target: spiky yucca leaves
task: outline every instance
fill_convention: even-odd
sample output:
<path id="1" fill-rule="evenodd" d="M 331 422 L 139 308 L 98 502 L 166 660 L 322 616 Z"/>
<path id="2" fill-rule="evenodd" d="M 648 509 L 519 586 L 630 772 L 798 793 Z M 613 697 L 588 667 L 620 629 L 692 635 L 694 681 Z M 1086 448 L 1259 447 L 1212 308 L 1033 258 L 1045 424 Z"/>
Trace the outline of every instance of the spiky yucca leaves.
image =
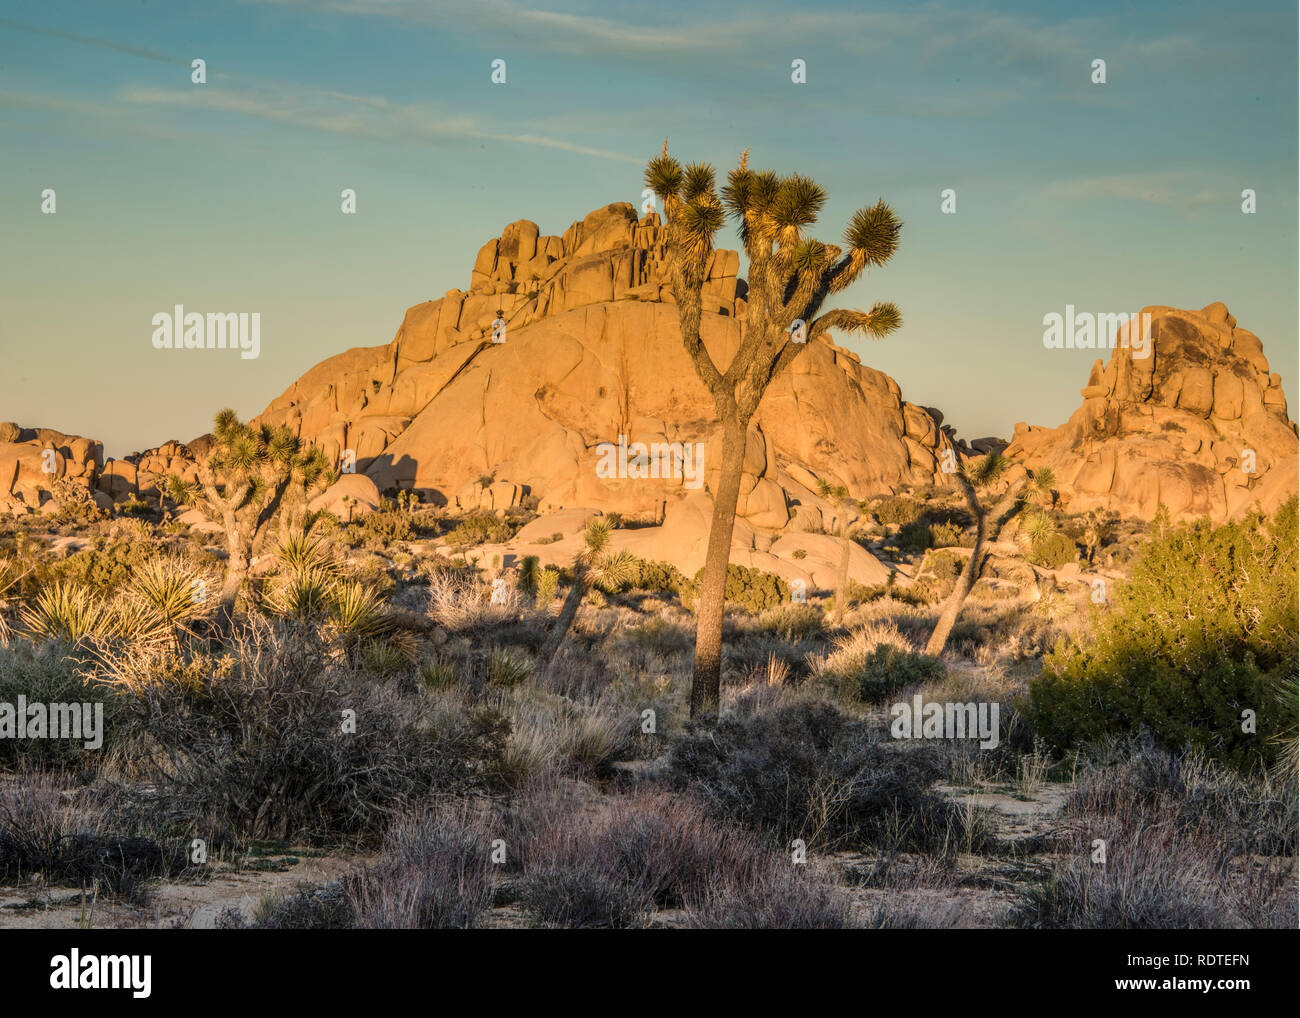
<path id="1" fill-rule="evenodd" d="M 722 429 L 722 461 L 697 616 L 697 638 L 691 699 L 692 716 L 715 716 L 719 693 L 725 581 L 743 464 L 746 431 L 769 385 L 807 345 L 825 336 L 833 328 L 879 338 L 901 327 L 901 313 L 893 303 L 877 302 L 869 310 L 821 309 L 829 296 L 847 288 L 871 267 L 885 264 L 897 250 L 902 223 L 883 199 L 854 213 L 844 231 L 844 247 L 825 243 L 807 234 L 826 204 L 826 193 L 813 179 L 796 173 L 788 176 L 750 169 L 747 150 L 718 195 L 712 168 L 702 163 L 684 167 L 669 154 L 666 140 L 662 151 L 646 167 L 645 184 L 663 200 L 670 285 L 677 305 L 684 346 L 698 375 L 712 395 Z M 714 363 L 701 338 L 702 291 L 716 235 L 728 214 L 736 222 L 749 262 L 747 309 L 739 348 L 725 369 Z"/>
<path id="2" fill-rule="evenodd" d="M 392 628 L 392 621 L 388 614 L 386 600 L 376 588 L 356 580 L 337 581 L 332 587 L 328 609 L 329 617 L 336 636 L 345 647 L 351 647 L 362 641 L 374 639 L 390 632 Z"/>
<path id="3" fill-rule="evenodd" d="M 294 532 L 281 539 L 276 551 L 276 557 L 282 569 L 289 574 L 317 571 L 328 574 L 334 572 L 336 567 L 326 540 L 308 532 Z"/>
<path id="4" fill-rule="evenodd" d="M 1026 516 L 1021 525 L 1021 531 L 1032 545 L 1037 545 L 1052 535 L 1056 530 L 1056 526 L 1050 516 L 1042 512 L 1036 512 Z"/>
<path id="5" fill-rule="evenodd" d="M 275 614 L 301 621 L 307 621 L 322 616 L 329 610 L 336 580 L 332 572 L 317 568 L 304 568 L 288 571 L 276 580 L 265 601 L 265 607 Z"/>
<path id="6" fill-rule="evenodd" d="M 12 634 L 12 630 L 7 618 L 11 605 L 10 592 L 14 590 L 22 579 L 30 570 L 21 570 L 15 560 L 10 558 L 0 559 L 0 647 L 7 647 Z"/>
<path id="7" fill-rule="evenodd" d="M 28 633 L 37 639 L 61 639 L 74 644 L 92 638 L 111 638 L 120 634 L 122 630 L 121 619 L 111 604 L 88 586 L 70 581 L 58 581 L 41 589 L 33 602 L 20 610 L 21 624 Z"/>
<path id="8" fill-rule="evenodd" d="M 197 481 L 187 481 L 174 474 L 167 479 L 167 495 L 177 502 L 194 506 L 222 525 L 228 543 L 227 571 L 220 593 L 221 609 L 228 622 L 252 562 L 257 558 L 278 514 L 304 512 L 309 494 L 331 482 L 336 477 L 322 451 L 315 447 L 308 448 L 286 427 L 252 426 L 241 422 L 231 409 L 218 412 L 214 422 L 214 445 L 211 455 L 199 468 Z"/>
<path id="9" fill-rule="evenodd" d="M 209 596 L 208 589 L 212 577 L 178 556 L 160 554 L 149 558 L 132 572 L 125 601 L 120 610 L 124 630 L 132 637 L 173 636 L 211 617 L 215 608 L 215 598 Z"/>

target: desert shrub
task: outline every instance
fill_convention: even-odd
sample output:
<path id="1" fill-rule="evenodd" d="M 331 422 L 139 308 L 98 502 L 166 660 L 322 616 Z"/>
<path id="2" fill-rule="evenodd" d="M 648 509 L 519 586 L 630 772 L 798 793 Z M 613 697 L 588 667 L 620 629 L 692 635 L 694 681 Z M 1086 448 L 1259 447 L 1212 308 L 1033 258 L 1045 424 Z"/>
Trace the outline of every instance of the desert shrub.
<path id="1" fill-rule="evenodd" d="M 146 901 L 146 883 L 154 878 L 180 872 L 186 865 L 180 844 L 166 846 L 147 836 L 114 832 L 110 815 L 85 790 L 62 789 L 50 775 L 24 774 L 0 787 L 0 882 L 13 883 L 40 875 L 47 885 L 89 886 L 96 881 L 103 892 L 139 905 Z"/>
<path id="2" fill-rule="evenodd" d="M 454 547 L 467 547 L 487 543 L 502 543 L 510 540 L 516 529 L 508 521 L 485 511 L 468 514 L 447 537 L 448 544 Z"/>
<path id="3" fill-rule="evenodd" d="M 930 536 L 930 546 L 936 548 L 953 547 L 961 545 L 963 537 L 963 531 L 958 525 L 948 522 L 932 523 L 929 528 Z"/>
<path id="4" fill-rule="evenodd" d="M 1283 708 L 1270 691 L 1297 669 L 1297 628 L 1296 499 L 1290 500 L 1268 523 L 1255 516 L 1214 527 L 1205 521 L 1168 528 L 1143 549 L 1128 580 L 1112 597 L 1113 611 L 1098 612 L 1091 633 L 1056 648 L 1045 660 L 1042 674 L 1030 682 L 1030 717 L 1037 731 L 1052 745 L 1062 749 L 1111 735 L 1149 729 L 1158 743 L 1175 751 L 1189 744 L 1241 769 L 1270 762 L 1277 752 L 1276 736 L 1294 721 L 1294 708 Z M 1257 732 L 1242 732 L 1242 711 L 1256 710 Z"/>
<path id="5" fill-rule="evenodd" d="M 0 702 L 17 708 L 19 695 L 25 697 L 27 704 L 79 704 L 83 713 L 83 733 L 87 709 L 92 719 L 97 709 L 102 711 L 103 726 L 96 735 L 104 741 L 100 749 L 85 749 L 86 739 L 56 738 L 0 738 L 0 765 L 92 769 L 112 750 L 120 736 L 121 700 L 110 687 L 84 680 L 81 663 L 68 654 L 67 645 L 16 643 L 8 648 L 0 647 Z"/>
<path id="6" fill-rule="evenodd" d="M 885 643 L 869 653 L 856 671 L 841 676 L 839 687 L 841 695 L 851 701 L 873 704 L 880 704 L 903 689 L 943 679 L 947 673 L 943 665 L 938 659 Z"/>
<path id="7" fill-rule="evenodd" d="M 925 550 L 931 546 L 931 539 L 929 522 L 923 517 L 916 520 L 903 524 L 898 531 L 896 542 L 900 549 L 910 552 L 917 552 Z"/>
<path id="8" fill-rule="evenodd" d="M 914 499 L 903 496 L 894 496 L 890 495 L 883 498 L 877 503 L 868 507 L 880 524 L 907 524 L 916 521 L 922 514 L 925 507 Z"/>
<path id="9" fill-rule="evenodd" d="M 492 862 L 492 843 L 503 830 L 493 811 L 474 803 L 448 803 L 398 818 L 385 834 L 380 862 L 344 878 L 343 885 L 357 927 L 372 929 L 461 929 L 474 927 L 494 898 L 497 866 Z"/>
<path id="10" fill-rule="evenodd" d="M 511 840 L 520 844 L 519 863 L 524 875 L 523 902 L 539 923 L 560 926 L 626 926 L 639 924 L 648 911 L 658 908 L 698 908 L 726 893 L 762 881 L 773 869 L 790 867 L 787 858 L 760 844 L 756 838 L 717 820 L 696 800 L 659 789 L 639 789 L 624 795 L 594 797 L 570 786 L 544 786 L 530 788 L 521 799 Z"/>
<path id="11" fill-rule="evenodd" d="M 774 867 L 755 880 L 727 887 L 687 912 L 687 926 L 691 928 L 735 929 L 852 929 L 861 926 L 853 917 L 851 899 L 843 892 L 834 886 L 801 873 L 804 868 L 787 865 L 778 869 Z"/>
<path id="12" fill-rule="evenodd" d="M 53 483 L 51 494 L 58 504 L 58 508 L 53 517 L 53 521 L 59 524 L 72 524 L 84 526 L 104 517 L 104 513 L 96 503 L 90 488 L 71 477 L 62 477 Z"/>
<path id="13" fill-rule="evenodd" d="M 359 522 L 364 533 L 383 542 L 411 540 L 415 535 L 415 530 L 410 513 L 401 510 L 386 501 L 382 507 L 363 516 Z"/>
<path id="14" fill-rule="evenodd" d="M 672 775 L 681 786 L 689 789 L 719 816 L 762 831 L 786 844 L 798 837 L 811 846 L 873 845 L 919 851 L 943 851 L 954 846 L 963 822 L 958 810 L 928 788 L 942 774 L 937 755 L 882 744 L 869 724 L 852 721 L 829 704 L 797 701 L 748 718 L 726 715 L 711 733 L 693 733 L 682 738 L 673 749 L 669 763 Z M 971 832 L 968 843 L 978 846 L 988 841 L 983 829 Z"/>
<path id="15" fill-rule="evenodd" d="M 253 928 L 275 930 L 329 930 L 354 928 L 356 921 L 352 905 L 340 881 L 318 886 L 301 885 L 291 894 L 269 897 L 260 902 L 254 916 Z"/>
<path id="16" fill-rule="evenodd" d="M 777 575 L 737 564 L 729 564 L 727 568 L 724 598 L 726 602 L 739 605 L 752 615 L 791 601 L 789 585 Z M 703 567 L 682 591 L 683 604 L 692 609 L 700 593 L 704 572 Z"/>
<path id="17" fill-rule="evenodd" d="M 789 603 L 776 606 L 763 612 L 758 619 L 758 627 L 762 630 L 775 634 L 788 641 L 795 642 L 815 637 L 824 631 L 825 616 L 820 607 L 810 604 Z"/>
<path id="18" fill-rule="evenodd" d="M 1080 759 L 1081 772 L 1066 803 L 1051 865 L 1043 879 L 1028 886 L 1011 915 L 1013 925 L 1036 928 L 1143 929 L 1295 928 L 1297 893 L 1294 862 L 1297 812 L 1294 781 L 1279 787 L 1260 774 L 1243 776 L 1206 758 L 1199 750 L 1172 753 L 1156 745 L 1149 737 L 1127 737 L 1090 746 Z M 1101 866 L 1092 859 L 1096 834 L 1104 831 L 1106 862 Z"/>
<path id="19" fill-rule="evenodd" d="M 156 549 L 148 543 L 119 541 L 100 549 L 89 549 L 72 554 L 61 560 L 40 562 L 30 578 L 33 587 L 61 581 L 86 586 L 104 597 L 127 585 L 135 568 L 142 566 L 157 554 Z M 24 592 L 30 594 L 32 587 L 27 587 Z"/>
<path id="20" fill-rule="evenodd" d="M 629 585 L 633 589 L 678 594 L 687 584 L 686 577 L 671 563 L 660 561 L 651 561 L 636 559 L 636 575 Z"/>
<path id="21" fill-rule="evenodd" d="M 391 687 L 366 680 L 331 660 L 328 649 L 310 633 L 254 620 L 233 636 L 229 654 L 213 658 L 124 652 L 105 677 L 125 688 L 130 735 L 151 748 L 139 758 L 161 801 L 191 818 L 197 829 L 229 831 L 234 838 L 306 838 L 317 841 L 378 834 L 391 811 L 436 789 L 447 791 L 475 787 L 502 738 L 499 720 L 485 713 L 442 712 L 428 722 Z"/>
<path id="22" fill-rule="evenodd" d="M 1073 539 L 1063 533 L 1055 532 L 1046 535 L 1033 542 L 1030 552 L 1027 556 L 1028 561 L 1041 567 L 1057 569 L 1078 559 L 1078 548 Z"/>
<path id="23" fill-rule="evenodd" d="M 121 515 L 131 517 L 143 517 L 151 512 L 148 503 L 132 494 L 115 505 L 116 511 Z"/>
<path id="24" fill-rule="evenodd" d="M 636 925 L 650 905 L 642 889 L 620 879 L 620 875 L 593 861 L 592 862 L 542 866 L 532 871 L 524 878 L 522 900 L 537 924 L 545 928 L 628 928 Z"/>
<path id="25" fill-rule="evenodd" d="M 664 655 L 686 652 L 694 645 L 693 636 L 688 630 L 659 616 L 653 616 L 625 630 L 625 637 L 644 650 Z"/>

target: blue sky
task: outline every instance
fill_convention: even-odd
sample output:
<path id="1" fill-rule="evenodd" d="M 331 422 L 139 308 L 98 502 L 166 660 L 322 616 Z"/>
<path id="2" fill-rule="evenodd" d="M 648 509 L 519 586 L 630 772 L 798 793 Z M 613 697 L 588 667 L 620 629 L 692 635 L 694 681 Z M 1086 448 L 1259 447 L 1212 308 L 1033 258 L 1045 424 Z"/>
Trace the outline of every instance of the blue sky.
<path id="1" fill-rule="evenodd" d="M 852 210 L 884 196 L 906 222 L 898 255 L 839 299 L 850 307 L 890 298 L 902 306 L 905 328 L 884 341 L 840 340 L 899 381 L 906 399 L 941 408 L 963 436 L 1009 435 L 1016 420 L 1057 425 L 1076 407 L 1095 352 L 1044 349 L 1042 316 L 1055 310 L 1134 311 L 1149 303 L 1198 308 L 1219 299 L 1259 337 L 1291 400 L 1297 392 L 1297 13 L 1295 3 L 999 4 L 848 4 L 555 2 L 540 10 L 504 0 L 268 0 L 106 4 L 44 0 L 0 5 L 0 418 L 101 437 L 113 455 L 203 433 L 221 405 L 252 416 L 316 361 L 347 348 L 390 341 L 407 306 L 466 285 L 476 249 L 512 219 L 532 218 L 551 234 L 609 201 L 640 202 L 642 166 L 668 135 L 675 154 L 728 169 L 747 146 L 754 166 L 813 175 L 831 194 L 816 234 L 835 241 Z M 262 357 L 153 350 L 151 316 L 178 303 L 197 311 L 261 311 Z M 357 190 L 358 215 L 340 214 L 339 191 Z M 957 215 L 940 214 L 942 189 L 957 190 Z M 207 61 L 208 84 L 190 83 L 191 59 Z M 42 189 L 57 190 L 57 214 L 40 214 Z M 1242 189 L 1257 190 L 1258 214 L 1241 214 Z M 490 83 L 494 58 L 507 60 L 507 84 Z M 790 82 L 792 59 L 807 61 L 807 84 Z M 1107 60 L 1107 84 L 1091 83 L 1091 62 Z"/>

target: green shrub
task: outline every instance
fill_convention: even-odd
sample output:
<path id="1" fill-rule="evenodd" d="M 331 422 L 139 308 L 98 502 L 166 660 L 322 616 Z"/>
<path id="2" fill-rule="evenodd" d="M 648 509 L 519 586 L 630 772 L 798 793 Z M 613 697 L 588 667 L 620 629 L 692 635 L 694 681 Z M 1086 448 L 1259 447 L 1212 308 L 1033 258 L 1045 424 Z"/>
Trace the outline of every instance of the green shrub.
<path id="1" fill-rule="evenodd" d="M 1030 562 L 1041 567 L 1057 569 L 1068 563 L 1076 561 L 1078 557 L 1078 550 L 1074 541 L 1064 533 L 1055 532 L 1041 538 L 1033 543 L 1031 551 L 1027 557 Z"/>
<path id="2" fill-rule="evenodd" d="M 767 610 L 760 616 L 759 623 L 761 628 L 791 642 L 796 642 L 819 635 L 824 631 L 825 616 L 820 607 L 812 604 L 787 603 Z"/>
<path id="3" fill-rule="evenodd" d="M 923 511 L 923 506 L 915 500 L 907 497 L 890 495 L 885 497 L 877 504 L 871 507 L 871 511 L 880 524 L 905 524 L 913 522 L 919 519 Z"/>
<path id="4" fill-rule="evenodd" d="M 635 590 L 659 591 L 677 594 L 687 585 L 687 580 L 677 567 L 670 563 L 661 561 L 649 561 L 637 559 L 635 566 L 635 579 L 628 585 Z"/>
<path id="5" fill-rule="evenodd" d="M 724 597 L 727 603 L 741 605 L 749 614 L 756 614 L 790 601 L 790 590 L 788 584 L 775 574 L 735 564 L 728 564 Z M 704 571 L 702 567 L 690 583 L 682 590 L 683 602 L 689 610 L 693 610 L 702 586 Z"/>
<path id="6" fill-rule="evenodd" d="M 1030 682 L 1031 722 L 1047 741 L 1060 749 L 1108 735 L 1149 730 L 1159 744 L 1176 751 L 1193 744 L 1211 757 L 1244 769 L 1274 759 L 1279 734 L 1295 721 L 1294 703 L 1282 709 L 1272 691 L 1297 671 L 1297 499 L 1292 497 L 1269 522 L 1259 515 L 1213 527 L 1205 520 L 1166 529 L 1139 552 L 1129 580 L 1111 597 L 1113 611 L 1097 614 L 1093 633 L 1057 647 L 1045 660 L 1042 675 Z M 1242 732 L 1242 711 L 1256 711 L 1257 733 Z"/>
<path id="7" fill-rule="evenodd" d="M 476 512 L 466 516 L 456 528 L 447 537 L 448 543 L 455 547 L 467 547 L 485 543 L 502 543 L 510 540 L 516 530 L 510 523 L 490 513 Z"/>
<path id="8" fill-rule="evenodd" d="M 410 514 L 393 507 L 385 501 L 385 507 L 367 514 L 360 521 L 361 527 L 366 534 L 384 541 L 399 541 L 412 539 L 415 535 L 415 531 Z"/>
<path id="9" fill-rule="evenodd" d="M 955 524 L 948 522 L 931 523 L 929 527 L 930 546 L 934 548 L 955 547 L 961 545 L 963 534 L 962 528 Z"/>
<path id="10" fill-rule="evenodd" d="M 946 677 L 946 671 L 940 660 L 887 644 L 882 644 L 869 653 L 858 671 L 841 679 L 839 685 L 842 696 L 849 700 L 873 704 L 879 704 L 903 689 L 929 682 L 938 681 Z"/>

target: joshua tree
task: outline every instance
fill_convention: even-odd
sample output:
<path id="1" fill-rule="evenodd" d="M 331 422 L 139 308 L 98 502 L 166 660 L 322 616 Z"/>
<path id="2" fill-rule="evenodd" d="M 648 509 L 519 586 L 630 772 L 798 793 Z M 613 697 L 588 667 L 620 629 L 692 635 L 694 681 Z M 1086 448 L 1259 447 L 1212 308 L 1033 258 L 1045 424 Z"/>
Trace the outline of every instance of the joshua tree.
<path id="1" fill-rule="evenodd" d="M 999 454 L 994 452 L 977 461 L 965 463 L 954 475 L 965 496 L 969 508 L 976 522 L 976 539 L 971 554 L 945 603 L 925 650 L 928 655 L 936 656 L 942 653 L 963 604 L 978 578 L 986 560 L 985 542 L 991 527 L 996 533 L 1022 502 L 1027 478 L 1013 481 L 997 503 L 988 508 L 982 504 L 976 489 L 985 489 L 997 482 L 1011 464 Z"/>
<path id="2" fill-rule="evenodd" d="M 562 647 L 584 597 L 594 586 L 611 592 L 633 579 L 634 559 L 628 552 L 611 553 L 607 549 L 612 526 L 605 520 L 591 520 L 585 534 L 585 547 L 575 561 L 573 582 L 541 654 L 549 678 L 555 666 Z"/>
<path id="3" fill-rule="evenodd" d="M 838 309 L 818 314 L 828 297 L 847 288 L 871 266 L 885 264 L 896 250 L 901 222 L 883 200 L 854 212 L 844 233 L 845 250 L 806 235 L 825 202 L 826 192 L 808 177 L 750 170 L 746 150 L 719 197 L 711 165 L 697 163 L 685 167 L 669 155 L 666 142 L 662 153 L 648 164 L 644 182 L 664 203 L 669 281 L 678 309 L 683 342 L 698 376 L 712 396 L 722 430 L 720 470 L 697 617 L 697 633 L 691 699 L 691 716 L 714 717 L 718 707 L 725 586 L 748 428 L 769 385 L 807 345 L 825 336 L 831 327 L 880 338 L 901 326 L 901 314 L 893 303 L 877 303 L 868 311 Z M 715 236 L 729 214 L 736 222 L 749 262 L 747 310 L 738 350 L 726 368 L 718 368 L 701 339 L 702 293 Z"/>
<path id="4" fill-rule="evenodd" d="M 328 484 L 334 476 L 323 453 L 314 447 L 304 452 L 301 440 L 286 427 L 251 426 L 240 422 L 232 409 L 224 409 L 215 416 L 214 447 L 210 457 L 199 468 L 197 482 L 187 482 L 172 474 L 167 481 L 168 494 L 174 501 L 194 506 L 224 527 L 229 557 L 219 599 L 224 622 L 229 623 L 240 590 L 271 529 L 272 522 L 281 511 L 304 511 L 308 494 Z"/>

